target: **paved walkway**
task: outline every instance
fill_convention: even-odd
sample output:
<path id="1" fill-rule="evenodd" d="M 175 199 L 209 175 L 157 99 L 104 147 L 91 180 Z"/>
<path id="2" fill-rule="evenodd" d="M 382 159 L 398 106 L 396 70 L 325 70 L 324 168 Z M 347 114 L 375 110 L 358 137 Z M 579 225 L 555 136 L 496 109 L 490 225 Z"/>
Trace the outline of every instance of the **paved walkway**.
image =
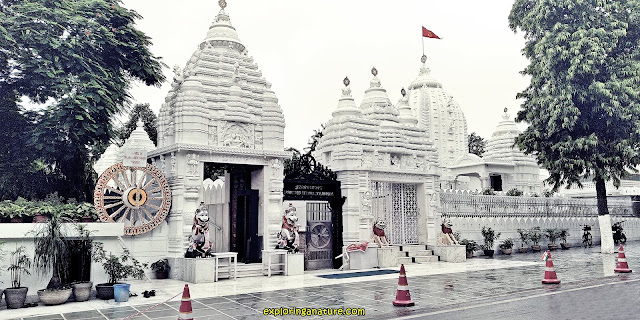
<path id="1" fill-rule="evenodd" d="M 579 287 L 597 283 L 638 279 L 636 274 L 613 274 L 617 254 L 606 255 L 598 253 L 596 249 L 573 248 L 566 251 L 553 251 L 552 256 L 558 277 L 563 282 L 559 285 L 541 285 L 544 272 L 544 262 L 540 260 L 540 253 L 517 254 L 492 258 L 476 257 L 464 263 L 436 263 L 406 266 L 411 296 L 416 303 L 416 307 L 400 308 L 392 306 L 391 301 L 395 298 L 398 278 L 397 274 L 338 279 L 326 279 L 318 277 L 319 273 L 307 273 L 303 276 L 242 278 L 237 280 L 225 280 L 212 284 L 190 284 L 194 319 L 300 319 L 300 316 L 267 316 L 262 313 L 265 308 L 293 307 L 302 308 L 364 308 L 367 315 L 358 319 L 389 319 L 459 306 L 545 292 Z M 26 320 L 45 319 L 121 319 L 153 306 L 180 292 L 184 283 L 173 280 L 154 280 L 149 282 L 134 283 L 131 290 L 138 293 L 155 287 L 158 294 L 156 298 L 145 299 L 140 296 L 131 298 L 129 302 L 117 304 L 111 300 L 107 302 L 98 300 L 52 307 L 39 307 L 16 310 L 0 310 L 0 317 Z M 131 319 L 176 319 L 180 302 L 180 296 Z M 640 268 L 640 242 L 626 244 L 625 250 L 631 268 Z M 307 319 L 319 319 L 354 318 L 354 316 L 324 317 L 303 317 Z M 330 273 L 339 273 L 331 269 Z"/>

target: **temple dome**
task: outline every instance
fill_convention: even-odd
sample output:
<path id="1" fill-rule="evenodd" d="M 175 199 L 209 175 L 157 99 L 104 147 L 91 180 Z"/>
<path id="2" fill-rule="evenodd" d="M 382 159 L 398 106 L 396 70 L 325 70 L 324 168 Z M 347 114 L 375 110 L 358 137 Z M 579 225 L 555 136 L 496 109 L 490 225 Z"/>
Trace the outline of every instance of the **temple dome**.
<path id="1" fill-rule="evenodd" d="M 430 136 L 438 150 L 439 163 L 443 166 L 451 165 L 461 156 L 468 152 L 467 123 L 461 108 L 457 102 L 443 89 L 441 83 L 434 79 L 430 74 L 430 70 L 426 65 L 426 55 L 421 58 L 422 64 L 418 77 L 410 84 L 408 93 L 409 105 L 413 113 L 418 119 L 418 125 L 428 131 Z"/>
<path id="2" fill-rule="evenodd" d="M 491 137 L 487 142 L 486 151 L 482 157 L 486 160 L 513 161 L 518 165 L 525 165 L 523 164 L 537 166 L 535 159 L 531 156 L 526 155 L 515 145 L 515 139 L 521 132 L 514 121 L 512 120 L 507 112 L 507 108 L 505 108 L 502 117 L 502 119 L 497 126 Z"/>

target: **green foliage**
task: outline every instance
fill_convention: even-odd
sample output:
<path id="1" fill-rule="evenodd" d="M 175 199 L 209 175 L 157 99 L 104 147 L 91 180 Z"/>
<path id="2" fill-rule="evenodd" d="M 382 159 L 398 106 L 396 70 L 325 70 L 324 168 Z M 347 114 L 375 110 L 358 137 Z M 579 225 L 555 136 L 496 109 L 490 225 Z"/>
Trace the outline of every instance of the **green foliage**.
<path id="1" fill-rule="evenodd" d="M 519 233 L 521 243 L 521 247 L 524 247 L 528 245 L 528 241 L 531 239 L 529 231 L 524 229 L 517 229 L 518 235 Z"/>
<path id="2" fill-rule="evenodd" d="M 562 240 L 564 244 L 565 243 L 567 242 L 567 238 L 569 235 L 568 229 L 564 228 L 560 229 L 558 236 Z"/>
<path id="3" fill-rule="evenodd" d="M 137 123 L 138 119 L 141 119 L 144 125 L 144 129 L 149 136 L 149 138 L 153 141 L 154 145 L 157 145 L 158 126 L 158 122 L 156 114 L 151 109 L 148 103 L 143 104 L 136 104 L 129 113 L 129 120 L 118 130 L 118 134 L 121 145 L 129 138 L 131 134 L 137 127 Z"/>
<path id="4" fill-rule="evenodd" d="M 547 228 L 549 229 L 545 229 L 546 236 L 552 244 L 555 244 L 556 240 L 560 237 L 560 230 L 556 228 Z"/>
<path id="5" fill-rule="evenodd" d="M 127 278 L 131 278 L 142 279 L 144 276 L 144 269 L 147 268 L 147 263 L 141 263 L 136 259 L 131 256 L 128 249 L 124 249 L 120 257 L 115 256 L 110 253 L 107 255 L 103 245 L 101 242 L 93 242 L 93 257 L 95 262 L 101 263 L 108 277 L 108 284 L 114 284 Z"/>
<path id="6" fill-rule="evenodd" d="M 482 158 L 482 154 L 487 150 L 485 150 L 487 142 L 485 139 L 478 135 L 474 132 L 473 132 L 469 135 L 468 140 L 468 152 L 476 155 Z"/>
<path id="7" fill-rule="evenodd" d="M 507 196 L 522 196 L 524 192 L 516 188 L 509 189 L 506 193 Z"/>
<path id="8" fill-rule="evenodd" d="M 484 195 L 496 195 L 496 194 L 493 189 L 494 188 L 485 188 L 482 193 Z"/>
<path id="9" fill-rule="evenodd" d="M 542 238 L 542 234 L 541 229 L 540 227 L 533 227 L 529 232 L 529 238 L 533 243 L 534 245 L 538 245 L 541 238 Z"/>
<path id="10" fill-rule="evenodd" d="M 480 246 L 473 240 L 463 239 L 458 242 L 462 245 L 465 245 L 466 251 L 466 252 L 471 253 L 480 250 Z"/>
<path id="11" fill-rule="evenodd" d="M 16 201 L 6 200 L 0 202 L 0 219 L 7 220 L 16 217 L 29 217 L 37 214 L 49 216 L 57 215 L 62 219 L 70 221 L 77 221 L 82 218 L 89 217 L 96 222 L 98 219 L 98 214 L 93 204 L 85 202 L 79 203 L 72 199 L 69 200 L 65 203 L 58 199 L 55 197 L 48 197 L 44 200 L 29 201 L 19 197 Z"/>
<path id="12" fill-rule="evenodd" d="M 151 264 L 150 267 L 153 271 L 158 272 L 165 272 L 170 269 L 170 267 L 167 259 L 161 259 Z"/>
<path id="13" fill-rule="evenodd" d="M 499 244 L 500 249 L 512 249 L 514 245 L 514 243 L 513 239 L 509 238 L 503 240 L 500 245 Z"/>
<path id="14" fill-rule="evenodd" d="M 26 0 L 0 2 L 0 93 L 2 117 L 9 116 L 16 122 L 16 134 L 3 127 L 0 135 L 17 139 L 2 147 L 0 167 L 8 169 L 7 179 L 1 174 L 0 197 L 6 199 L 22 194 L 31 194 L 37 198 L 58 189 L 66 198 L 91 199 L 94 176 L 90 165 L 115 135 L 111 121 L 128 102 L 131 81 L 139 80 L 148 85 L 158 85 L 165 80 L 161 69 L 163 64 L 149 52 L 150 38 L 135 28 L 135 20 L 141 18 L 136 12 L 122 7 L 120 0 L 77 0 L 55 1 Z M 26 111 L 18 98 L 24 97 L 43 105 L 44 110 Z"/>
<path id="15" fill-rule="evenodd" d="M 78 238 L 74 241 L 73 245 L 69 245 L 70 253 L 76 257 L 80 257 L 80 273 L 81 279 L 86 277 L 86 281 L 90 275 L 90 256 L 87 256 L 87 252 L 93 252 L 93 244 L 92 231 L 88 230 L 86 225 L 82 224 L 76 224 L 75 227 L 78 234 Z"/>
<path id="16" fill-rule="evenodd" d="M 22 274 L 30 274 L 29 268 L 31 267 L 31 261 L 29 257 L 25 253 L 26 250 L 24 246 L 19 246 L 15 251 L 11 252 L 11 256 L 10 263 L 7 269 L 11 273 L 12 288 L 21 288 L 21 280 Z"/>
<path id="17" fill-rule="evenodd" d="M 65 228 L 63 224 L 71 221 L 67 218 L 62 216 L 59 212 L 54 212 L 46 223 L 39 224 L 33 232 L 34 236 L 35 255 L 34 256 L 34 264 L 40 274 L 42 275 L 52 271 L 52 277 L 46 289 L 60 289 L 62 285 L 67 283 L 68 276 L 69 250 Z"/>
<path id="18" fill-rule="evenodd" d="M 612 180 L 615 186 L 619 186 L 620 179 L 639 164 L 640 134 L 638 126 L 640 117 L 640 0 L 569 0 L 547 1 L 516 0 L 508 17 L 511 30 L 524 32 L 526 43 L 522 53 L 531 62 L 522 73 L 531 77 L 530 85 L 517 97 L 525 100 L 516 120 L 520 122 L 527 122 L 530 126 L 514 141 L 526 153 L 535 155 L 539 164 L 548 170 L 550 175 L 547 181 L 556 190 L 563 184 L 569 186 L 576 185 L 580 187 L 582 179 L 592 179 L 596 184 L 600 214 L 607 214 L 605 181 Z"/>
<path id="19" fill-rule="evenodd" d="M 486 250 L 493 250 L 494 246 L 494 242 L 499 239 L 501 233 L 495 233 L 495 231 L 491 229 L 493 228 L 483 226 L 481 232 L 482 235 L 484 239 L 484 244 L 483 248 Z"/>

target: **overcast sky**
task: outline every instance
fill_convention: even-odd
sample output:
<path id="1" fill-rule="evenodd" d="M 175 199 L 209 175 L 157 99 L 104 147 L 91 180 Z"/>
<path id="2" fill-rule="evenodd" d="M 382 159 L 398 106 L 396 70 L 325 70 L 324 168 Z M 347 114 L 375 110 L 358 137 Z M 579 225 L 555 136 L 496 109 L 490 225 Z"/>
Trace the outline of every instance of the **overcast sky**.
<path id="1" fill-rule="evenodd" d="M 398 1 L 362 0 L 227 0 L 227 12 L 241 40 L 278 97 L 286 121 L 285 147 L 305 148 L 313 130 L 329 120 L 341 94 L 342 80 L 347 75 L 350 79 L 354 97 L 359 104 L 372 76 L 370 70 L 374 66 L 378 69 L 380 81 L 394 103 L 400 98 L 400 89 L 409 85 L 418 75 L 422 53 L 421 26 L 425 26 L 443 39 L 423 39 L 431 74 L 443 84 L 444 89 L 460 104 L 467 120 L 469 133 L 474 131 L 488 139 L 501 118 L 503 108 L 508 107 L 513 118 L 521 102 L 514 97 L 528 85 L 528 79 L 519 74 L 529 62 L 520 54 L 524 44 L 523 35 L 513 33 L 508 27 L 508 16 L 513 1 L 484 1 L 470 0 L 458 1 L 406 0 Z M 173 78 L 172 68 L 176 64 L 183 68 L 205 35 L 219 9 L 218 0 L 124 0 L 125 7 L 135 10 L 143 16 L 137 27 L 152 38 L 154 55 L 161 56 L 169 67 L 164 70 L 168 80 Z M 167 82 L 160 88 L 138 85 L 132 91 L 135 102 L 148 103 L 157 113 L 171 84 Z"/>

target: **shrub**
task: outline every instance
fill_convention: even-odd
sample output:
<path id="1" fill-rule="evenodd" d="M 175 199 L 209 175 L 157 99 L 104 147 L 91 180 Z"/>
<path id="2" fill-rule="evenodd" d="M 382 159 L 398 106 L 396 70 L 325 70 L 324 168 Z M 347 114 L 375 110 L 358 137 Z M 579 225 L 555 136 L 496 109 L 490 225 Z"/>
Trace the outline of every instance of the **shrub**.
<path id="1" fill-rule="evenodd" d="M 94 262 L 101 263 L 108 277 L 108 284 L 115 284 L 124 279 L 131 278 L 142 279 L 144 276 L 144 270 L 149 265 L 146 263 L 141 263 L 136 259 L 131 256 L 128 249 L 124 249 L 120 257 L 115 256 L 110 253 L 107 255 L 102 242 L 94 242 L 93 244 Z"/>
<path id="2" fill-rule="evenodd" d="M 507 196 L 522 196 L 524 192 L 516 188 L 509 189 L 506 193 Z"/>

